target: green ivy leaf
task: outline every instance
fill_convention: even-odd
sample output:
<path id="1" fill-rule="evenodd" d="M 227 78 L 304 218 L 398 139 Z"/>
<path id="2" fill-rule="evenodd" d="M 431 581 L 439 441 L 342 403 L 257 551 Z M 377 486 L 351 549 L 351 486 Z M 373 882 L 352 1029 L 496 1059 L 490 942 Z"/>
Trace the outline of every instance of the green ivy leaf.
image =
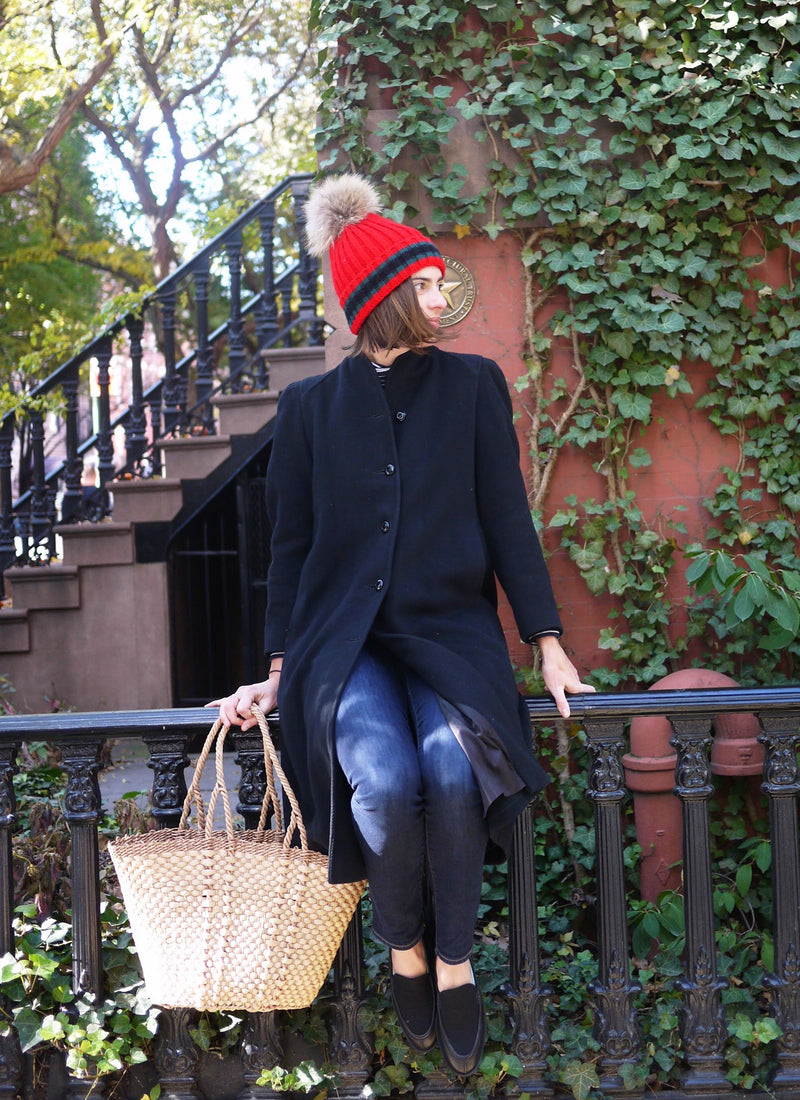
<path id="1" fill-rule="evenodd" d="M 559 1076 L 561 1081 L 572 1093 L 576 1100 L 587 1100 L 593 1089 L 599 1088 L 600 1080 L 594 1063 L 571 1060 L 562 1066 Z"/>

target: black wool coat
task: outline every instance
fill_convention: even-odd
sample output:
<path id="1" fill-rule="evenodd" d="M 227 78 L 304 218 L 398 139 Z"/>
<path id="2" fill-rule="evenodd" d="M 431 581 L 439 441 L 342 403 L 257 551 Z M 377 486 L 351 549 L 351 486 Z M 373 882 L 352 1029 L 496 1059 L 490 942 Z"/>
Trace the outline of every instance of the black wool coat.
<path id="1" fill-rule="evenodd" d="M 533 754 L 527 710 L 517 688 L 497 612 L 495 574 L 506 592 L 522 637 L 561 627 L 549 579 L 530 514 L 505 378 L 494 361 L 433 348 L 422 354 L 407 352 L 396 360 L 384 387 L 365 356 L 347 357 L 334 371 L 289 385 L 280 398 L 267 481 L 267 501 L 272 530 L 265 651 L 285 653 L 278 700 L 281 717 L 283 761 L 301 805 L 311 845 L 330 854 L 330 880 L 347 881 L 365 876 L 350 812 L 350 790 L 336 759 L 333 743 L 334 720 L 341 691 L 360 651 L 374 639 L 417 673 L 448 703 L 476 721 L 481 734 L 519 777 L 519 791 L 496 797 L 486 811 L 491 839 L 507 850 L 515 817 L 547 780 Z"/>

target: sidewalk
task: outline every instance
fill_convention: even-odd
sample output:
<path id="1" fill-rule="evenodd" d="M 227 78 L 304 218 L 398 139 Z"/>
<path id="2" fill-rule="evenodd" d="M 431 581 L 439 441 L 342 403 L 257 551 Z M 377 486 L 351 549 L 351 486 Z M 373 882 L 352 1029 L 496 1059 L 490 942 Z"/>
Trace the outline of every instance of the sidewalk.
<path id="1" fill-rule="evenodd" d="M 141 807 L 147 806 L 153 779 L 153 770 L 147 766 L 148 750 L 144 744 L 135 740 L 110 741 L 113 766 L 102 771 L 98 778 L 103 806 L 109 812 L 117 800 L 133 792 L 143 794 L 137 801 Z M 241 773 L 240 767 L 234 762 L 233 753 L 226 753 L 224 757 L 224 767 L 226 786 L 231 802 L 231 808 L 235 815 L 236 795 Z M 206 807 L 215 779 L 215 760 L 212 753 L 205 766 L 200 786 Z M 190 764 L 185 770 L 187 788 L 191 781 L 198 754 L 190 754 Z M 224 827 L 221 803 L 215 809 L 214 819 L 216 828 Z"/>

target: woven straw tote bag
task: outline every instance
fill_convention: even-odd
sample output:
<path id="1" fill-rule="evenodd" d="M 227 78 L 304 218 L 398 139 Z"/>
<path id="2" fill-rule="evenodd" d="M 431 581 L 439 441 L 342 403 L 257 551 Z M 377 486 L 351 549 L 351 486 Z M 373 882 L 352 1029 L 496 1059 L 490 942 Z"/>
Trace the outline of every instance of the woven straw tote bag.
<path id="1" fill-rule="evenodd" d="M 228 728 L 217 721 L 210 730 L 197 763 L 178 827 L 119 837 L 108 846 L 121 887 L 146 986 L 153 1003 L 165 1007 L 191 1007 L 200 1010 L 265 1011 L 308 1007 L 317 995 L 328 974 L 336 952 L 366 883 L 329 884 L 327 856 L 310 850 L 299 805 L 281 767 L 264 715 L 253 707 L 263 735 L 267 788 L 257 829 L 235 831 L 223 771 L 223 749 Z M 206 813 L 198 785 L 205 763 L 215 744 L 216 778 Z M 289 822 L 284 831 L 276 775 L 292 809 Z M 216 801 L 223 802 L 225 830 L 212 830 Z M 196 828 L 188 824 L 192 805 L 196 806 Z M 271 810 L 276 828 L 265 828 Z M 292 846 L 296 835 L 301 846 Z"/>

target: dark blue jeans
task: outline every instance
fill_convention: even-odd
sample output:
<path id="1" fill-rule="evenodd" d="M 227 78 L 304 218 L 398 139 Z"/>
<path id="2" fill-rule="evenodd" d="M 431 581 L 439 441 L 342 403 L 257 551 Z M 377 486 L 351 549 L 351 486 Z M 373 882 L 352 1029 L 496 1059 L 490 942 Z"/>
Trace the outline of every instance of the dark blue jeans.
<path id="1" fill-rule="evenodd" d="M 373 932 L 383 943 L 400 950 L 415 946 L 423 932 L 424 871 L 428 870 L 433 901 L 436 953 L 445 963 L 458 964 L 470 957 L 481 891 L 484 858 L 488 835 L 480 794 L 470 764 L 445 719 L 435 693 L 418 675 L 366 650 L 360 656 L 344 688 L 336 718 L 335 741 L 339 761 L 352 789 L 352 814 L 367 870 L 373 909 Z"/>

